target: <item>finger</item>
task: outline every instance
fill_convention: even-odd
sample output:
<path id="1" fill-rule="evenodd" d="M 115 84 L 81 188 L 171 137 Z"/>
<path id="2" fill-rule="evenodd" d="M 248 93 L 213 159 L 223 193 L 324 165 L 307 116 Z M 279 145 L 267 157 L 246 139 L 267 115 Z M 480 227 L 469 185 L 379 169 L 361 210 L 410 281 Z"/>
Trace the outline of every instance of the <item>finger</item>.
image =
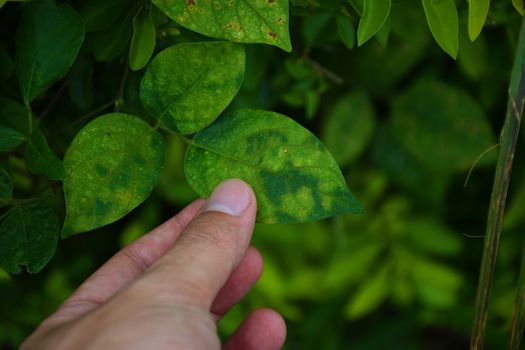
<path id="1" fill-rule="evenodd" d="M 141 275 L 171 247 L 182 231 L 196 214 L 205 201 L 200 199 L 193 202 L 179 213 L 161 225 L 117 253 L 84 282 L 53 316 L 57 317 L 76 318 L 108 300 L 112 296 Z"/>
<path id="2" fill-rule="evenodd" d="M 171 302 L 182 303 L 201 307 L 209 311 L 215 298 L 246 252 L 252 234 L 256 211 L 256 205 L 255 196 L 250 187 L 240 180 L 227 180 L 217 187 L 203 208 L 202 212 L 188 225 L 172 248 L 134 285 L 137 290 L 141 290 L 144 296 L 157 296 L 150 302 Z"/>
<path id="3" fill-rule="evenodd" d="M 227 311 L 241 300 L 257 281 L 262 273 L 263 265 L 262 257 L 256 248 L 252 246 L 250 246 L 238 267 L 236 268 L 218 294 L 211 308 L 211 312 L 216 320 L 219 320 Z"/>
<path id="4" fill-rule="evenodd" d="M 283 346 L 286 336 L 286 325 L 283 319 L 278 313 L 273 310 L 267 309 L 258 309 L 251 313 L 242 323 L 226 343 L 223 350 L 278 350 Z"/>

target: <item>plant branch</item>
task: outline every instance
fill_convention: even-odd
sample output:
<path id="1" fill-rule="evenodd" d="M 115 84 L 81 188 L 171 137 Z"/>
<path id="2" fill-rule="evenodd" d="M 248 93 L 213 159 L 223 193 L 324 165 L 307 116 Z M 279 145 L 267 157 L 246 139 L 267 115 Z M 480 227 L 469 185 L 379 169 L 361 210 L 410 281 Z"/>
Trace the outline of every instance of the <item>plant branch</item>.
<path id="1" fill-rule="evenodd" d="M 476 304 L 475 315 L 471 338 L 470 350 L 482 350 L 484 343 L 485 331 L 490 297 L 493 281 L 494 272 L 505 205 L 515 151 L 523 109 L 525 94 L 525 18 L 521 27 L 512 72 L 505 121 L 500 137 L 500 147 L 489 208 L 486 232 L 475 304 Z"/>

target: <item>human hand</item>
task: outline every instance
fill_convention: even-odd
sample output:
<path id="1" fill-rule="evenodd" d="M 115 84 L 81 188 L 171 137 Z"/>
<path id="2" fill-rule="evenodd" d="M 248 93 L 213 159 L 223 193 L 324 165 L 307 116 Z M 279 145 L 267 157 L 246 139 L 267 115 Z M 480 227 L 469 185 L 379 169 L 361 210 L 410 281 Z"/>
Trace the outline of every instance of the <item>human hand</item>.
<path id="1" fill-rule="evenodd" d="M 249 291 L 262 272 L 262 259 L 257 250 L 249 245 L 253 229 L 256 211 L 256 200 L 252 190 L 240 180 L 228 180 L 218 186 L 208 201 L 196 200 L 177 215 L 138 240 L 120 251 L 84 282 L 56 312 L 43 322 L 22 345 L 22 350 L 45 349 L 185 349 L 221 349 L 221 344 L 217 335 L 216 322 Z M 249 315 L 226 343 L 223 349 L 262 350 L 280 349 L 284 341 L 286 329 L 283 319 L 274 310 L 260 309 Z"/>

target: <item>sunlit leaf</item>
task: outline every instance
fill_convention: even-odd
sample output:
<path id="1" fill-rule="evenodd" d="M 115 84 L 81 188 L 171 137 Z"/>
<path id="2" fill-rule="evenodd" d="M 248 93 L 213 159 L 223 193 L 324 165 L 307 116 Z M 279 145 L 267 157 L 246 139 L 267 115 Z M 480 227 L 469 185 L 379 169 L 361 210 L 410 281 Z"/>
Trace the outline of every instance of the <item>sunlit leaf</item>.
<path id="1" fill-rule="evenodd" d="M 213 0 L 153 0 L 154 4 L 169 17 L 184 27 L 204 35 L 216 38 L 226 39 L 234 42 L 247 43 L 263 43 L 277 46 L 286 51 L 291 52 L 291 46 L 288 28 L 288 0 L 270 0 L 266 1 L 254 0 L 233 0 L 229 1 Z"/>
<path id="2" fill-rule="evenodd" d="M 45 137 L 40 130 L 35 129 L 31 135 L 26 148 L 25 154 L 25 158 L 28 170 L 32 173 L 37 174 L 43 174 L 53 180 L 64 180 L 64 168 L 62 162 L 49 146 Z"/>
<path id="3" fill-rule="evenodd" d="M 82 19 L 74 9 L 67 4 L 56 5 L 53 1 L 36 1 L 28 4 L 24 12 L 17 32 L 15 64 L 19 83 L 24 101 L 26 105 L 43 92 L 53 83 L 64 76 L 73 63 L 84 40 L 84 25 Z"/>
<path id="4" fill-rule="evenodd" d="M 0 152 L 5 152 L 17 147 L 19 145 L 26 139 L 22 134 L 15 130 L 6 126 L 0 124 Z"/>
<path id="5" fill-rule="evenodd" d="M 479 35 L 485 23 L 489 9 L 490 4 L 490 0 L 469 0 L 469 6 L 468 29 L 468 33 L 471 41 L 474 41 Z"/>
<path id="6" fill-rule="evenodd" d="M 358 28 L 357 34 L 358 42 L 358 46 L 362 45 L 378 32 L 383 26 L 389 15 L 391 6 L 391 0 L 364 0 L 364 6 L 362 16 Z"/>
<path id="7" fill-rule="evenodd" d="M 66 175 L 64 182 L 64 193 L 66 201 L 67 213 L 62 233 L 63 238 L 77 233 L 89 231 L 116 221 L 127 214 L 147 198 L 158 181 L 164 161 L 164 147 L 161 135 L 139 118 L 121 113 L 112 113 L 97 118 L 84 127 L 73 140 L 64 157 L 64 164 Z"/>
<path id="8" fill-rule="evenodd" d="M 10 273 L 17 273 L 21 272 L 23 266 L 30 273 L 37 273 L 45 266 L 54 254 L 57 244 L 59 236 L 58 220 L 53 210 L 42 203 L 25 206 L 15 206 L 11 208 L 8 215 L 0 224 L 0 266 Z"/>
<path id="9" fill-rule="evenodd" d="M 423 5 L 428 23 L 431 31 L 436 41 L 442 49 L 455 59 L 458 53 L 458 44 L 459 22 L 457 9 L 454 0 L 422 0 Z"/>
<path id="10" fill-rule="evenodd" d="M 168 48 L 157 55 L 150 64 L 141 83 L 140 96 L 145 109 L 153 116 L 158 119 L 161 125 L 171 130 L 185 134 L 191 134 L 211 124 L 228 105 L 237 93 L 243 81 L 245 66 L 245 52 L 243 47 L 238 44 L 225 42 L 189 43 L 179 44 Z"/>
<path id="11" fill-rule="evenodd" d="M 332 154 L 339 165 L 344 166 L 355 160 L 360 156 L 371 139 L 376 125 L 375 118 L 375 114 L 371 103 L 367 95 L 362 92 L 356 92 L 343 97 L 339 100 L 336 103 L 328 113 L 322 136 L 322 139 L 328 149 Z"/>
<path id="12" fill-rule="evenodd" d="M 328 217 L 341 213 L 360 213 L 363 209 L 349 190 L 337 165 L 328 151 L 315 136 L 291 119 L 277 113 L 258 110 L 238 110 L 225 115 L 209 127 L 196 134 L 188 149 L 185 161 L 185 173 L 191 186 L 202 196 L 208 196 L 218 183 L 229 178 L 241 178 L 252 186 L 258 199 L 258 222 L 267 223 L 288 223 L 309 221 Z"/>

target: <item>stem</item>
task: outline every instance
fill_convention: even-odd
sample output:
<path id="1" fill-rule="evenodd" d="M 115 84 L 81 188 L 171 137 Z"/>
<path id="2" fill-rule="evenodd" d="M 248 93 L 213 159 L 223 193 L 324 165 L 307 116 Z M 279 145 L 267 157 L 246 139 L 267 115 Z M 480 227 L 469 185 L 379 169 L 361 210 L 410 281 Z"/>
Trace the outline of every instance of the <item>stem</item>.
<path id="1" fill-rule="evenodd" d="M 475 317 L 472 332 L 470 350 L 479 350 L 483 348 L 488 309 L 493 281 L 494 271 L 506 199 L 513 161 L 519 130 L 525 94 L 525 18 L 521 27 L 511 78 L 505 122 L 500 137 L 500 147 L 491 197 L 485 238 L 476 298 Z"/>
<path id="2" fill-rule="evenodd" d="M 524 246 L 518 284 L 516 291 L 515 304 L 511 327 L 509 340 L 509 344 L 508 348 L 511 350 L 519 350 L 523 333 L 525 328 L 525 260 L 525 244 Z"/>

